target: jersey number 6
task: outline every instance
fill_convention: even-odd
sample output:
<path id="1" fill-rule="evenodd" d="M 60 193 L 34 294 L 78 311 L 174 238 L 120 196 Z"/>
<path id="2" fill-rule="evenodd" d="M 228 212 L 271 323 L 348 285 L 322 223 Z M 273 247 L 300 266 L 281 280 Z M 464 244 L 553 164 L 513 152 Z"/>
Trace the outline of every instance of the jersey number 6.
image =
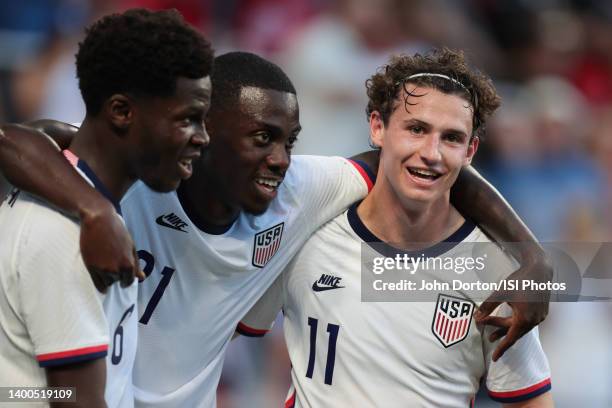
<path id="1" fill-rule="evenodd" d="M 119 364 L 122 358 L 123 350 L 123 327 L 122 325 L 125 319 L 129 317 L 132 313 L 136 305 L 132 304 L 124 313 L 113 335 L 113 348 L 111 357 L 111 361 L 113 365 Z"/>

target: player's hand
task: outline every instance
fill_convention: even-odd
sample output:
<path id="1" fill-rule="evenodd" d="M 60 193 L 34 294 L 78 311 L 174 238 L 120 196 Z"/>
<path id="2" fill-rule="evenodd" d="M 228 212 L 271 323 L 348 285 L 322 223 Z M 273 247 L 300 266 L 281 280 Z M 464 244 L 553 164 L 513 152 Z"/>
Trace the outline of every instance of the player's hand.
<path id="1" fill-rule="evenodd" d="M 489 340 L 493 342 L 503 337 L 494 352 L 492 357 L 495 362 L 518 340 L 545 319 L 548 313 L 550 296 L 550 291 L 515 290 L 513 291 L 498 291 L 491 294 L 479 308 L 475 314 L 476 323 L 499 327 L 490 336 Z M 528 262 L 508 277 L 507 280 L 532 280 L 543 283 L 552 280 L 553 271 L 552 266 L 545 256 L 535 261 Z M 508 303 L 512 310 L 512 315 L 508 317 L 488 316 L 503 302 Z"/>
<path id="2" fill-rule="evenodd" d="M 140 269 L 133 242 L 123 222 L 110 202 L 105 201 L 96 205 L 95 209 L 85 212 L 81 216 L 81 228 L 80 243 L 83 260 L 88 269 L 95 286 L 100 292 L 105 293 L 108 287 L 116 281 L 120 281 L 122 286 L 129 286 L 135 278 L 144 279 L 144 274 Z"/>

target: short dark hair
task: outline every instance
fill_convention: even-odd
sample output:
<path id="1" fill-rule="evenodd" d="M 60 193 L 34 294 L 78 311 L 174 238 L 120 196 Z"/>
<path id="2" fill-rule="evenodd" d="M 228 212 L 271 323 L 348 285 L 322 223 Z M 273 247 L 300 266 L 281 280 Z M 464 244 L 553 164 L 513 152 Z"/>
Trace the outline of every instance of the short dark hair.
<path id="1" fill-rule="evenodd" d="M 373 111 L 378 111 L 386 126 L 392 113 L 397 107 L 397 100 L 402 89 L 406 90 L 407 95 L 418 96 L 411 93 L 406 87 L 406 83 L 433 88 L 447 94 L 459 95 L 471 104 L 473 108 L 473 135 L 480 135 L 483 131 L 486 120 L 500 105 L 501 100 L 494 87 L 490 78 L 479 71 L 469 67 L 462 51 L 456 51 L 444 48 L 434 50 L 427 54 L 401 55 L 392 56 L 388 64 L 379 69 L 377 73 L 365 82 L 369 99 L 366 111 L 368 118 Z M 433 75 L 425 75 L 408 79 L 412 75 L 425 73 L 443 75 L 451 79 Z M 406 97 L 404 104 L 409 105 Z"/>
<path id="2" fill-rule="evenodd" d="M 223 109 L 236 101 L 239 95 L 241 88 L 250 86 L 265 89 L 269 89 L 287 93 L 296 94 L 296 90 L 290 79 L 279 66 L 255 54 L 246 52 L 230 52 L 214 58 L 215 69 L 211 77 L 212 89 L 211 110 Z"/>
<path id="3" fill-rule="evenodd" d="M 180 77 L 196 79 L 211 75 L 213 60 L 213 51 L 209 42 L 198 32 L 186 23 L 177 10 L 152 11 L 141 9 L 132 9 L 120 14 L 111 14 L 100 19 L 87 29 L 85 39 L 80 43 L 76 59 L 77 76 L 88 114 L 95 115 L 99 112 L 105 100 L 115 93 L 130 93 L 136 96 L 170 96 L 176 91 L 176 80 Z"/>

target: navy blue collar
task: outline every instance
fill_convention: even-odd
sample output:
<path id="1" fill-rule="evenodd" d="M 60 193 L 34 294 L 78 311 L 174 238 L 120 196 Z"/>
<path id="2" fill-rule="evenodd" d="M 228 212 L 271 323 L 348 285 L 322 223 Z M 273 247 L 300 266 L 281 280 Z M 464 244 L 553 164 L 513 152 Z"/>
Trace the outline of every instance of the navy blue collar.
<path id="1" fill-rule="evenodd" d="M 413 257 L 421 256 L 430 257 L 435 257 L 449 251 L 462 241 L 475 229 L 476 225 L 467 218 L 460 228 L 444 240 L 430 247 L 416 251 L 408 251 L 396 248 L 385 243 L 375 235 L 364 225 L 357 212 L 357 207 L 362 202 L 357 202 L 350 207 L 347 213 L 348 220 L 351 227 L 360 238 L 378 252 L 387 257 L 393 257 L 398 254 L 402 255 L 406 254 Z"/>
<path id="2" fill-rule="evenodd" d="M 77 164 L 77 166 L 86 176 L 93 184 L 95 189 L 99 192 L 112 203 L 116 210 L 119 215 L 122 215 L 121 210 L 119 203 L 115 200 L 106 187 L 100 180 L 87 163 L 83 160 L 79 158 Z"/>

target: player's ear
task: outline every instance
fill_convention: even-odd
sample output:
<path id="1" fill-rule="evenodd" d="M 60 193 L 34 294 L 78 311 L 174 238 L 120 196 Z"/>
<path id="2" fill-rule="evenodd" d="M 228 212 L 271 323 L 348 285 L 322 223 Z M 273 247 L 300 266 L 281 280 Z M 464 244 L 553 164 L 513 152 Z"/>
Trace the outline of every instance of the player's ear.
<path id="1" fill-rule="evenodd" d="M 134 108 L 133 100 L 129 96 L 122 94 L 112 94 L 106 101 L 103 108 L 105 111 L 106 115 L 113 127 L 123 133 L 128 129 L 133 120 Z"/>
<path id="2" fill-rule="evenodd" d="M 479 137 L 474 135 L 475 136 L 472 136 L 469 142 L 464 162 L 464 166 L 470 165 L 474 156 L 478 149 L 479 143 Z"/>
<path id="3" fill-rule="evenodd" d="M 370 135 L 371 145 L 375 147 L 382 148 L 384 143 L 384 124 L 383 119 L 381 115 L 378 111 L 373 111 L 370 115 L 369 121 L 370 127 Z"/>

